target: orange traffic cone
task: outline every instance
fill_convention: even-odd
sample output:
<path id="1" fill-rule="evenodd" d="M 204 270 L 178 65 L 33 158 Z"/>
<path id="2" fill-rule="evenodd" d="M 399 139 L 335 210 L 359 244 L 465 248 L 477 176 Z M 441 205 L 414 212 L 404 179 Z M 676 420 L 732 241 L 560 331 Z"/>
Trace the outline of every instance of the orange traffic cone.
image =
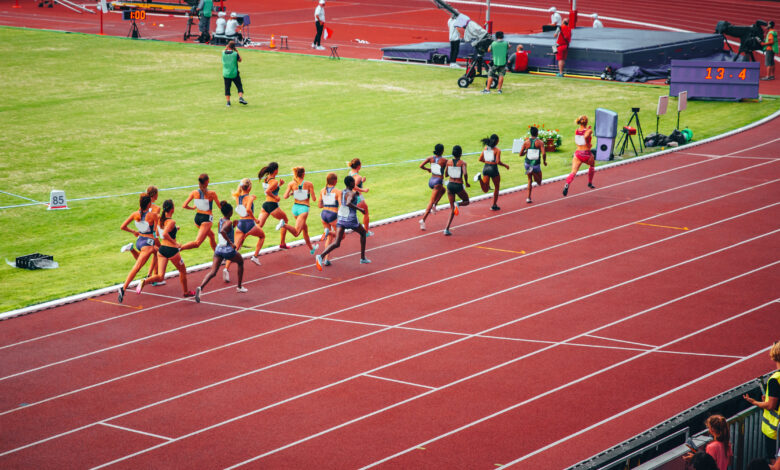
<path id="1" fill-rule="evenodd" d="M 272 34 L 269 45 L 270 48 L 275 48 L 275 38 L 274 34 Z"/>

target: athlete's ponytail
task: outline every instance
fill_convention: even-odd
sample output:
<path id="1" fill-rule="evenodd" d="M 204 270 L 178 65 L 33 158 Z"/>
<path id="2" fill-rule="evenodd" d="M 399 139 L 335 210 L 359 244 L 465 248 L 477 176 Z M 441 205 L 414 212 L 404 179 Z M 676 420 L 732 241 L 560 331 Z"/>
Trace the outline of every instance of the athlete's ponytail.
<path id="1" fill-rule="evenodd" d="M 160 222 L 159 226 L 164 229 L 166 220 L 168 219 L 167 212 L 173 210 L 174 206 L 173 200 L 169 199 L 164 201 L 162 208 Z"/>
<path id="2" fill-rule="evenodd" d="M 259 180 L 263 180 L 264 176 L 272 174 L 278 170 L 278 163 L 276 162 L 271 162 L 266 166 L 261 169 L 258 173 L 258 178 Z"/>
<path id="3" fill-rule="evenodd" d="M 491 149 L 495 147 L 498 143 L 499 142 L 499 138 L 496 134 L 492 134 L 491 136 L 481 139 L 481 142 L 486 146 L 490 147 Z"/>
<path id="4" fill-rule="evenodd" d="M 460 159 L 460 158 L 462 154 L 462 150 L 461 146 L 457 145 L 455 145 L 452 150 L 452 154 L 453 156 L 456 160 Z"/>
<path id="5" fill-rule="evenodd" d="M 248 178 L 243 178 L 240 182 L 236 189 L 231 195 L 236 199 L 243 194 L 247 194 L 251 185 L 251 180 Z"/>
<path id="6" fill-rule="evenodd" d="M 144 193 L 142 193 L 139 198 L 139 207 L 142 212 L 148 209 L 148 208 L 151 204 L 151 198 L 148 194 Z"/>
<path id="7" fill-rule="evenodd" d="M 304 177 L 305 171 L 304 167 L 300 166 L 302 167 L 293 167 L 292 170 L 293 175 L 298 179 L 302 179 Z"/>
<path id="8" fill-rule="evenodd" d="M 583 115 L 582 115 L 574 122 L 578 125 L 584 126 L 588 124 L 588 120 L 587 116 Z"/>
<path id="9" fill-rule="evenodd" d="M 440 143 L 437 143 L 434 149 L 434 155 L 441 157 L 443 154 L 444 150 L 444 146 Z"/>

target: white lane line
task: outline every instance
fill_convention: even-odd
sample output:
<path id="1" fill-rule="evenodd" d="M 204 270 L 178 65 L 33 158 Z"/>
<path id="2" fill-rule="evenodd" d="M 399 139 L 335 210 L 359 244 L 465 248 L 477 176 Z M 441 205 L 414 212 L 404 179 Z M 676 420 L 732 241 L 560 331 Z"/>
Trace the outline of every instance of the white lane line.
<path id="1" fill-rule="evenodd" d="M 556 347 L 569 341 L 618 324 L 665 306 L 762 270 L 780 263 L 778 261 L 722 281 L 623 318 L 573 337 L 566 341 L 554 343 L 548 346 L 461 379 L 436 389 L 440 390 L 489 372 Z M 321 391 L 357 378 L 361 375 L 375 372 L 450 346 L 477 336 L 473 334 L 433 348 L 409 356 L 364 372 L 308 391 L 286 399 L 192 432 L 186 435 L 177 437 L 176 440 L 182 440 L 190 437 L 261 412 L 266 410 Z M 487 329 L 476 334 L 484 334 L 504 327 L 534 316 L 597 294 L 618 287 L 618 284 L 601 290 L 544 310 Z M 424 396 L 432 392 L 422 394 L 392 405 L 364 416 L 322 432 L 318 435 L 340 428 L 358 420 L 366 418 Z M 164 443 L 120 458 L 102 465 L 106 466 L 147 452 L 168 444 Z M 749 241 L 744 241 L 715 251 L 711 254 L 728 250 Z M 678 266 L 711 255 L 707 254 L 675 265 Z M 653 273 L 641 276 L 637 280 L 672 268 L 668 267 Z M 780 229 L 772 232 L 754 238 L 759 239 L 771 234 L 779 233 Z M 287 448 L 304 440 L 283 447 Z M 309 436 L 307 440 L 318 436 Z M 628 280 L 620 285 L 628 284 Z M 55 436 L 46 440 L 59 437 Z"/>
<path id="2" fill-rule="evenodd" d="M 167 437 L 163 436 L 138 430 L 109 423 L 103 422 L 98 423 L 99 424 L 110 427 L 130 432 L 144 435 L 152 437 L 166 441 L 171 441 L 174 439 Z"/>
<path id="3" fill-rule="evenodd" d="M 361 375 L 379 380 L 395 382 L 416 387 L 420 388 L 424 388 L 433 390 L 435 387 L 419 384 L 401 380 L 378 376 L 366 373 Z"/>
<path id="4" fill-rule="evenodd" d="M 692 156 L 714 158 L 740 159 L 747 159 L 770 160 L 777 160 L 777 158 L 769 157 L 744 156 L 739 156 L 735 155 L 725 156 L 726 157 L 716 155 L 699 153 L 689 152 L 681 152 L 680 155 L 688 156 Z"/>
<path id="5" fill-rule="evenodd" d="M 0 381 L 76 360 L 143 341 L 160 336 L 234 315 L 252 308 L 257 308 L 286 300 L 297 299 L 304 295 L 316 292 L 404 267 L 424 261 L 447 255 L 473 247 L 559 223 L 571 220 L 626 204 L 629 204 L 661 194 L 677 190 L 684 187 L 703 183 L 726 176 L 730 177 L 739 172 L 769 164 L 774 162 L 763 162 L 726 174 L 722 174 L 683 185 L 642 196 L 571 216 L 544 224 L 521 230 L 508 234 L 498 236 L 455 249 L 420 258 L 342 281 L 336 282 L 285 297 L 242 309 L 234 312 L 230 312 L 189 324 L 185 324 L 178 327 L 110 346 L 86 353 L 15 373 L 4 377 L 0 377 Z M 624 228 L 637 222 L 616 227 L 540 250 L 532 254 L 537 254 L 563 245 Z M 706 203 L 711 200 L 696 203 L 639 220 L 640 221 L 655 219 L 660 216 Z M 389 295 L 331 313 L 325 316 L 337 314 L 346 310 L 389 298 Z M 476 270 L 485 269 L 514 261 L 519 258 L 527 255 L 520 255 L 487 266 L 483 266 Z M 734 194 L 754 188 L 773 183 L 780 180 L 773 180 L 748 188 L 744 188 L 729 194 Z M 440 282 L 440 280 L 435 282 L 397 293 L 391 296 L 399 295 Z M 287 274 L 286 270 L 272 276 Z M 722 195 L 711 199 L 715 200 L 726 196 Z"/>
<path id="6" fill-rule="evenodd" d="M 658 347 L 655 345 L 635 342 L 623 340 L 612 338 L 594 335 L 585 335 L 588 337 L 605 340 L 617 342 L 637 345 L 646 347 L 651 348 Z"/>
<path id="7" fill-rule="evenodd" d="M 558 387 L 554 388 L 493 413 L 435 437 L 380 460 L 374 462 L 361 468 L 361 470 L 371 468 L 412 451 L 418 447 L 427 445 L 496 417 L 537 400 L 565 389 L 606 372 L 630 363 L 651 353 L 697 335 L 764 308 L 774 302 L 774 300 L 744 311 L 718 322 L 677 338 L 658 347 L 631 357 L 583 376 L 577 379 L 569 381 Z M 677 391 L 732 366 L 745 361 L 767 350 L 765 349 L 747 356 L 676 388 L 672 391 Z M 582 430 L 556 442 L 535 451 L 500 467 L 505 468 L 546 450 L 586 431 Z M 669 391 L 644 402 L 647 404 L 673 392 Z M 628 412 L 628 410 L 600 423 L 606 422 Z M 283 449 L 282 448 L 263 454 L 269 455 Z M 424 396 L 439 390 L 438 389 L 418 396 Z M 630 410 L 637 409 L 640 405 L 628 409 Z M 318 434 L 321 435 L 330 431 L 330 429 Z M 248 460 L 238 465 L 251 462 L 253 460 Z M 300 440 L 310 440 L 311 436 Z M 362 417 L 351 421 L 353 422 L 362 419 Z M 594 425 L 585 429 L 591 429 L 597 425 Z M 561 343 L 565 345 L 568 340 Z"/>

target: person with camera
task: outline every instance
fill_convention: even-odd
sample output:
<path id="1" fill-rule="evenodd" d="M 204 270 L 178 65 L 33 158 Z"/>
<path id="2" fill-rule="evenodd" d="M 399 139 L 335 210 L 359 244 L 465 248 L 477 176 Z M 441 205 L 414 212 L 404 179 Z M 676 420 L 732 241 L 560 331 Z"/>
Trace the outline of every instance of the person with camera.
<path id="1" fill-rule="evenodd" d="M 496 40 L 492 42 L 487 50 L 492 53 L 492 59 L 489 74 L 486 85 L 486 87 L 483 91 L 484 94 L 489 94 L 494 76 L 498 77 L 497 93 L 502 95 L 502 88 L 506 72 L 507 64 L 508 43 L 503 39 L 505 34 L 501 31 L 497 31 L 495 36 Z"/>
<path id="2" fill-rule="evenodd" d="M 241 57 L 238 53 L 236 49 L 235 41 L 230 40 L 222 54 L 223 74 L 226 102 L 226 106 L 231 107 L 231 86 L 235 82 L 239 97 L 239 103 L 245 105 L 249 104 L 243 99 L 243 89 L 238 67 L 238 63 L 242 61 Z"/>
<path id="3" fill-rule="evenodd" d="M 213 0 L 200 0 L 197 9 L 199 17 L 199 29 L 200 35 L 198 41 L 202 43 L 207 43 L 210 39 L 210 21 L 214 7 L 213 6 Z"/>
<path id="4" fill-rule="evenodd" d="M 777 430 L 780 423 L 780 341 L 774 343 L 770 350 L 769 356 L 774 363 L 776 370 L 770 377 L 767 382 L 765 387 L 764 394 L 761 401 L 754 399 L 746 394 L 742 397 L 751 404 L 763 410 L 761 429 L 764 436 L 765 457 L 772 459 L 778 451 L 778 435 Z"/>
<path id="5" fill-rule="evenodd" d="M 762 42 L 761 45 L 764 46 L 765 60 L 765 64 L 767 68 L 767 75 L 760 80 L 774 80 L 775 63 L 774 62 L 775 57 L 778 53 L 778 37 L 777 32 L 774 28 L 774 21 L 769 21 L 767 25 L 768 27 L 766 34 L 765 42 Z"/>

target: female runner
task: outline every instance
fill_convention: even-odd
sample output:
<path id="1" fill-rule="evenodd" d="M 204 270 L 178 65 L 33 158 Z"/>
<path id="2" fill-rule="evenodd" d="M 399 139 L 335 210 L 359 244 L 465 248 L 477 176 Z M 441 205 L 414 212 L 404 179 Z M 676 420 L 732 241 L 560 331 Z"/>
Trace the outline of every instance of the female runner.
<path id="1" fill-rule="evenodd" d="M 192 191 L 182 207 L 188 210 L 197 210 L 194 221 L 198 229 L 198 234 L 195 241 L 188 242 L 182 246 L 181 251 L 199 247 L 208 236 L 212 250 L 216 249 L 216 242 L 214 234 L 212 230 L 213 220 L 212 210 L 214 202 L 220 207 L 220 202 L 216 193 L 213 191 L 208 190 L 209 178 L 207 174 L 203 173 L 198 177 L 199 185 L 199 189 Z M 188 205 L 194 200 L 195 207 Z"/>
<path id="2" fill-rule="evenodd" d="M 528 180 L 527 187 L 527 203 L 532 203 L 531 195 L 532 193 L 532 184 L 535 180 L 538 187 L 542 182 L 542 171 L 540 163 L 540 155 L 545 167 L 547 166 L 546 159 L 546 152 L 544 144 L 538 137 L 538 129 L 534 125 L 530 129 L 530 138 L 525 140 L 521 149 L 520 156 L 525 156 L 524 165 Z"/>
<path id="3" fill-rule="evenodd" d="M 158 187 L 151 185 L 147 187 L 146 193 L 151 199 L 151 204 L 149 207 L 149 211 L 154 214 L 159 216 L 161 208 L 157 205 L 155 203 L 158 197 Z M 140 252 L 136 250 L 133 242 L 122 247 L 120 251 L 123 252 L 130 251 L 132 256 L 137 260 Z M 152 256 L 150 265 L 150 269 L 147 277 L 157 273 L 157 260 L 156 256 L 157 250 L 155 252 Z M 153 234 L 156 249 L 159 248 L 160 244 L 155 231 Z M 166 281 L 164 280 L 160 282 L 152 284 L 154 286 L 166 285 Z"/>
<path id="4" fill-rule="evenodd" d="M 174 205 L 173 200 L 169 199 L 164 201 L 157 229 L 161 244 L 159 249 L 158 264 L 158 273 L 151 277 L 141 280 L 135 291 L 140 294 L 145 284 L 148 283 L 158 282 L 164 278 L 168 261 L 171 260 L 179 272 L 180 280 L 183 290 L 183 297 L 191 297 L 195 295 L 195 292 L 188 289 L 186 266 L 180 254 L 181 245 L 176 240 L 176 235 L 179 228 L 176 225 L 175 221 L 171 218 L 174 212 Z"/>
<path id="5" fill-rule="evenodd" d="M 200 295 L 203 289 L 207 284 L 216 274 L 224 260 L 229 260 L 237 263 L 238 277 L 237 292 L 242 293 L 248 292 L 242 285 L 243 275 L 243 259 L 236 249 L 234 242 L 234 228 L 238 223 L 231 220 L 233 208 L 228 202 L 224 201 L 220 205 L 220 209 L 223 216 L 218 223 L 218 228 L 219 242 L 214 252 L 213 262 L 211 270 L 203 280 L 200 286 L 195 289 L 195 302 L 200 303 Z"/>
<path id="6" fill-rule="evenodd" d="M 463 186 L 464 182 L 467 188 L 471 186 L 468 182 L 467 164 L 461 160 L 462 153 L 462 149 L 459 145 L 455 145 L 452 151 L 453 159 L 447 162 L 446 170 L 449 181 L 447 185 L 447 192 L 450 205 L 451 211 L 447 225 L 443 233 L 446 237 L 451 235 L 450 228 L 454 216 L 459 214 L 459 206 L 465 206 L 469 205 L 469 197 Z M 456 194 L 462 200 L 458 203 L 455 202 Z"/>
<path id="7" fill-rule="evenodd" d="M 320 255 L 316 255 L 315 262 L 317 269 L 321 271 L 324 263 L 322 259 L 339 246 L 344 237 L 346 229 L 350 229 L 360 234 L 361 240 L 361 264 L 366 264 L 372 262 L 365 257 L 365 249 L 367 233 L 364 227 L 358 223 L 356 212 L 364 210 L 354 203 L 357 195 L 354 177 L 348 176 L 344 180 L 346 189 L 341 192 L 340 207 L 338 213 L 337 232 L 334 242 L 327 247 Z"/>
<path id="8" fill-rule="evenodd" d="M 321 240 L 326 248 L 332 242 L 336 234 L 337 213 L 341 196 L 341 191 L 336 188 L 337 180 L 337 175 L 334 173 L 329 173 L 326 178 L 326 187 L 321 190 L 320 200 L 318 202 L 318 207 L 322 209 L 321 214 L 321 219 L 324 230 Z M 329 256 L 322 261 L 325 266 L 330 266 Z"/>
<path id="9" fill-rule="evenodd" d="M 305 171 L 303 167 L 293 167 L 293 181 L 289 183 L 283 197 L 286 199 L 292 194 L 294 198 L 294 202 L 292 210 L 293 215 L 296 219 L 296 223 L 295 227 L 285 224 L 285 229 L 282 233 L 281 243 L 280 248 L 287 248 L 284 241 L 285 231 L 289 231 L 295 238 L 303 233 L 304 240 L 310 249 L 310 254 L 314 255 L 318 245 L 312 245 L 308 231 L 307 221 L 310 205 L 310 200 L 317 201 L 315 191 L 312 183 L 308 181 L 304 181 Z"/>
<path id="10" fill-rule="evenodd" d="M 258 239 L 251 261 L 260 267 L 261 264 L 258 258 L 260 249 L 262 248 L 265 238 L 264 231 L 256 224 L 256 220 L 254 216 L 254 202 L 256 197 L 250 193 L 252 188 L 252 184 L 249 178 L 242 179 L 237 188 L 232 194 L 237 203 L 236 208 L 236 212 L 240 218 L 236 223 L 236 227 L 238 231 L 235 243 L 236 251 L 240 250 L 246 237 L 251 235 L 257 237 Z M 223 271 L 223 280 L 229 283 L 229 268 L 232 261 L 228 260 Z"/>
<path id="11" fill-rule="evenodd" d="M 269 215 L 279 220 L 275 228 L 276 231 L 282 230 L 280 248 L 285 249 L 287 248 L 284 242 L 286 230 L 285 226 L 288 222 L 288 218 L 285 212 L 279 206 L 280 198 L 278 194 L 281 187 L 284 183 L 283 179 L 275 180 L 278 173 L 278 162 L 272 162 L 258 171 L 258 178 L 263 184 L 263 188 L 266 196 L 266 200 L 262 205 L 262 209 L 257 222 L 262 229 Z"/>
<path id="12" fill-rule="evenodd" d="M 360 175 L 359 172 L 362 166 L 361 162 L 357 157 L 349 163 L 351 169 L 348 175 L 354 178 L 355 184 L 355 191 L 357 196 L 356 205 L 362 209 L 363 215 L 363 224 L 366 232 L 366 236 L 373 236 L 373 232 L 369 231 L 369 211 L 365 199 L 362 195 L 362 193 L 366 193 L 370 190 L 367 188 L 363 188 L 363 183 L 365 182 L 366 178 Z"/>
<path id="13" fill-rule="evenodd" d="M 588 187 L 595 190 L 595 186 L 592 183 L 595 170 L 595 159 L 591 149 L 592 128 L 588 124 L 588 116 L 582 115 L 575 121 L 579 126 L 575 133 L 575 138 L 576 150 L 572 162 L 572 171 L 566 179 L 566 183 L 563 190 L 563 196 L 567 196 L 570 184 L 575 177 L 582 163 L 589 164 L 588 177 Z"/>
<path id="14" fill-rule="evenodd" d="M 497 211 L 501 209 L 497 204 L 500 187 L 500 174 L 498 168 L 499 164 L 509 170 L 509 166 L 501 162 L 501 149 L 496 147 L 500 139 L 495 133 L 481 141 L 485 146 L 479 158 L 479 161 L 485 163 L 481 173 L 474 176 L 474 182 L 479 181 L 482 191 L 485 193 L 490 190 L 490 181 L 492 180 L 494 186 L 493 197 L 493 204 L 490 210 Z"/>
<path id="15" fill-rule="evenodd" d="M 139 210 L 132 213 L 124 222 L 121 226 L 121 230 L 127 231 L 137 237 L 136 241 L 134 245 L 138 253 L 135 263 L 122 287 L 118 290 L 118 302 L 122 304 L 125 291 L 136 275 L 143 266 L 157 251 L 154 237 L 155 227 L 158 221 L 158 215 L 154 213 L 150 210 L 151 202 L 151 197 L 144 192 L 139 199 Z M 129 222 L 134 222 L 136 230 L 128 229 Z"/>
<path id="16" fill-rule="evenodd" d="M 447 159 L 442 156 L 444 151 L 444 147 L 441 143 L 435 145 L 434 154 L 426 159 L 421 163 L 420 168 L 431 173 L 428 184 L 432 191 L 431 198 L 421 220 L 419 222 L 421 230 L 425 230 L 425 221 L 427 217 L 431 212 L 435 212 L 435 208 L 439 201 L 446 191 L 443 185 L 443 178 L 444 168 L 447 164 Z M 430 163 L 430 168 L 426 168 L 426 165 Z"/>

